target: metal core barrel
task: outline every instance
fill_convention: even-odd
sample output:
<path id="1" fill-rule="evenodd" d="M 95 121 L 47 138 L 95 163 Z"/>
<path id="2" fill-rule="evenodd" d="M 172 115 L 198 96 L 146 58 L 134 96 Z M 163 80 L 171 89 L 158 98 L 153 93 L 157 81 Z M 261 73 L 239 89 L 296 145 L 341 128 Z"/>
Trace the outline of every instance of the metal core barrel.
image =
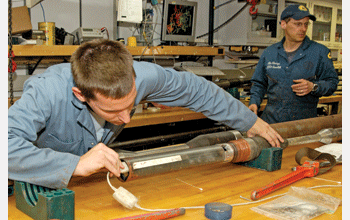
<path id="1" fill-rule="evenodd" d="M 273 124 L 269 125 L 274 129 L 284 138 L 289 138 L 314 134 L 318 133 L 321 130 L 325 128 L 341 128 L 342 126 L 342 114 L 337 114 L 335 115 L 325 116 L 299 120 Z"/>
<path id="2" fill-rule="evenodd" d="M 219 144 L 215 145 L 196 148 L 183 149 L 174 151 L 152 154 L 148 154 L 140 156 L 135 157 L 131 157 L 122 159 L 124 165 L 128 169 L 123 170 L 119 179 L 123 181 L 156 174 L 168 172 L 191 167 L 222 162 L 228 162 L 232 161 L 233 157 L 233 151 L 231 146 L 227 144 Z"/>
<path id="3" fill-rule="evenodd" d="M 231 162 L 235 163 L 249 161 L 258 157 L 263 149 L 272 146 L 263 138 L 258 136 L 250 138 L 241 138 L 239 132 L 228 131 L 204 135 L 202 135 L 184 144 L 132 153 L 120 154 L 121 160 L 126 168 L 121 173 L 120 180 L 124 181 L 146 176 L 202 165 L 226 162 Z M 300 130 L 300 121 L 295 121 L 296 125 L 290 128 L 294 131 L 286 135 L 282 135 L 285 141 L 281 144 L 281 148 L 285 148 L 288 146 L 316 142 L 329 143 L 341 140 L 342 132 L 342 127 L 339 128 L 339 117 L 335 117 L 336 124 L 332 123 L 333 128 L 326 128 L 322 127 L 317 134 L 306 135 L 299 137 L 295 137 L 296 134 L 305 133 L 310 133 Z M 278 130 L 288 131 L 288 128 L 284 128 L 279 124 Z M 309 129 L 309 125 L 303 125 L 303 129 Z M 320 117 L 321 122 L 327 117 Z M 325 127 L 330 124 L 325 122 Z M 318 129 L 319 124 L 315 125 Z M 286 136 L 292 136 L 287 139 Z M 326 119 L 329 123 L 331 120 Z"/>

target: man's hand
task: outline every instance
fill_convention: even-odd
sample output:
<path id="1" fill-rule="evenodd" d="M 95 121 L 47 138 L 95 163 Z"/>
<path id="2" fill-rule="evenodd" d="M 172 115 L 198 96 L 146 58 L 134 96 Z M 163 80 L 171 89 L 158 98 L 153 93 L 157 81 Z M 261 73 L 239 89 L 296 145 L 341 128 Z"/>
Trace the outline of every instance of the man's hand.
<path id="1" fill-rule="evenodd" d="M 116 176 L 120 177 L 120 169 L 124 168 L 119 158 L 119 155 L 113 150 L 108 147 L 103 143 L 99 143 L 81 157 L 76 168 L 73 173 L 73 176 L 88 176 L 92 174 L 100 171 L 105 168 L 106 169 Z"/>
<path id="2" fill-rule="evenodd" d="M 291 85 L 292 91 L 296 93 L 296 95 L 300 96 L 304 96 L 308 94 L 312 91 L 313 87 L 313 83 L 307 80 L 303 79 L 298 79 L 300 80 L 293 80 L 293 82 L 297 84 Z"/>
<path id="3" fill-rule="evenodd" d="M 256 104 L 251 104 L 248 108 L 257 115 L 258 111 L 258 108 Z"/>
<path id="4" fill-rule="evenodd" d="M 269 142 L 271 146 L 276 147 L 280 147 L 280 142 L 284 142 L 283 138 L 267 123 L 258 117 L 256 122 L 252 127 L 252 128 L 247 131 L 247 136 L 249 137 L 253 137 L 257 135 L 258 135 L 264 138 Z"/>

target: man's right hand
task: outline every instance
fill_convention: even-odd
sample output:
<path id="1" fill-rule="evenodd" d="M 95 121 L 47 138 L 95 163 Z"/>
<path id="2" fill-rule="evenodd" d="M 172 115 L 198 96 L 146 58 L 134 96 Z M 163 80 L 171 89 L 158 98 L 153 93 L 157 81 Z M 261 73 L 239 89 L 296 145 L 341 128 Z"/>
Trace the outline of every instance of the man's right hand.
<path id="1" fill-rule="evenodd" d="M 102 169 L 106 169 L 114 175 L 118 177 L 120 176 L 120 169 L 124 168 L 119 158 L 119 155 L 113 150 L 102 143 L 99 143 L 81 157 L 76 168 L 73 173 L 73 176 L 88 176 L 97 172 L 101 171 Z"/>
<path id="2" fill-rule="evenodd" d="M 251 104 L 248 108 L 257 115 L 258 111 L 258 108 L 256 104 Z"/>

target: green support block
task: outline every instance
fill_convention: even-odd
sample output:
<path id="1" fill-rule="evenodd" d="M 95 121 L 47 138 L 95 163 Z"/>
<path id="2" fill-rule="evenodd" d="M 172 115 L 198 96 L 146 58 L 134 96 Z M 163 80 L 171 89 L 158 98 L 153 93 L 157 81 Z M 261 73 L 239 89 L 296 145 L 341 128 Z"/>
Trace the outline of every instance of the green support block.
<path id="1" fill-rule="evenodd" d="M 245 166 L 259 169 L 269 171 L 273 171 L 281 169 L 282 157 L 283 148 L 277 148 L 273 147 L 271 148 L 264 148 L 258 158 L 255 159 L 250 161 L 239 163 L 241 165 Z"/>
<path id="2" fill-rule="evenodd" d="M 47 220 L 52 219 L 69 220 L 73 220 L 75 216 L 75 209 L 74 207 L 75 203 L 74 198 L 75 194 L 74 191 L 67 189 L 51 189 L 19 181 L 15 181 L 15 189 L 16 207 L 23 212 L 34 219 Z"/>

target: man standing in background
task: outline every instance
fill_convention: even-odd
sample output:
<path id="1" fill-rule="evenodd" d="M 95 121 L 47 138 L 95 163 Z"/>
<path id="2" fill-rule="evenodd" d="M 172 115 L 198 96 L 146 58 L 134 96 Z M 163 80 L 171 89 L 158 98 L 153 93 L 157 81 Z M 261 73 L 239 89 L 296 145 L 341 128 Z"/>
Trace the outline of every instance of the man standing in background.
<path id="1" fill-rule="evenodd" d="M 316 20 L 315 16 L 309 13 L 309 9 L 302 5 L 290 5 L 281 13 L 281 28 L 285 31 L 285 36 L 282 41 L 266 48 L 263 52 L 253 76 L 251 80 L 253 84 L 251 90 L 249 109 L 257 114 L 261 103 L 266 93 L 267 95 L 267 104 L 260 118 L 269 123 L 275 123 L 317 117 L 317 105 L 320 97 L 332 95 L 337 87 L 338 81 L 338 77 L 332 62 L 329 49 L 323 45 L 311 40 L 306 35 L 310 19 L 314 21 Z"/>

